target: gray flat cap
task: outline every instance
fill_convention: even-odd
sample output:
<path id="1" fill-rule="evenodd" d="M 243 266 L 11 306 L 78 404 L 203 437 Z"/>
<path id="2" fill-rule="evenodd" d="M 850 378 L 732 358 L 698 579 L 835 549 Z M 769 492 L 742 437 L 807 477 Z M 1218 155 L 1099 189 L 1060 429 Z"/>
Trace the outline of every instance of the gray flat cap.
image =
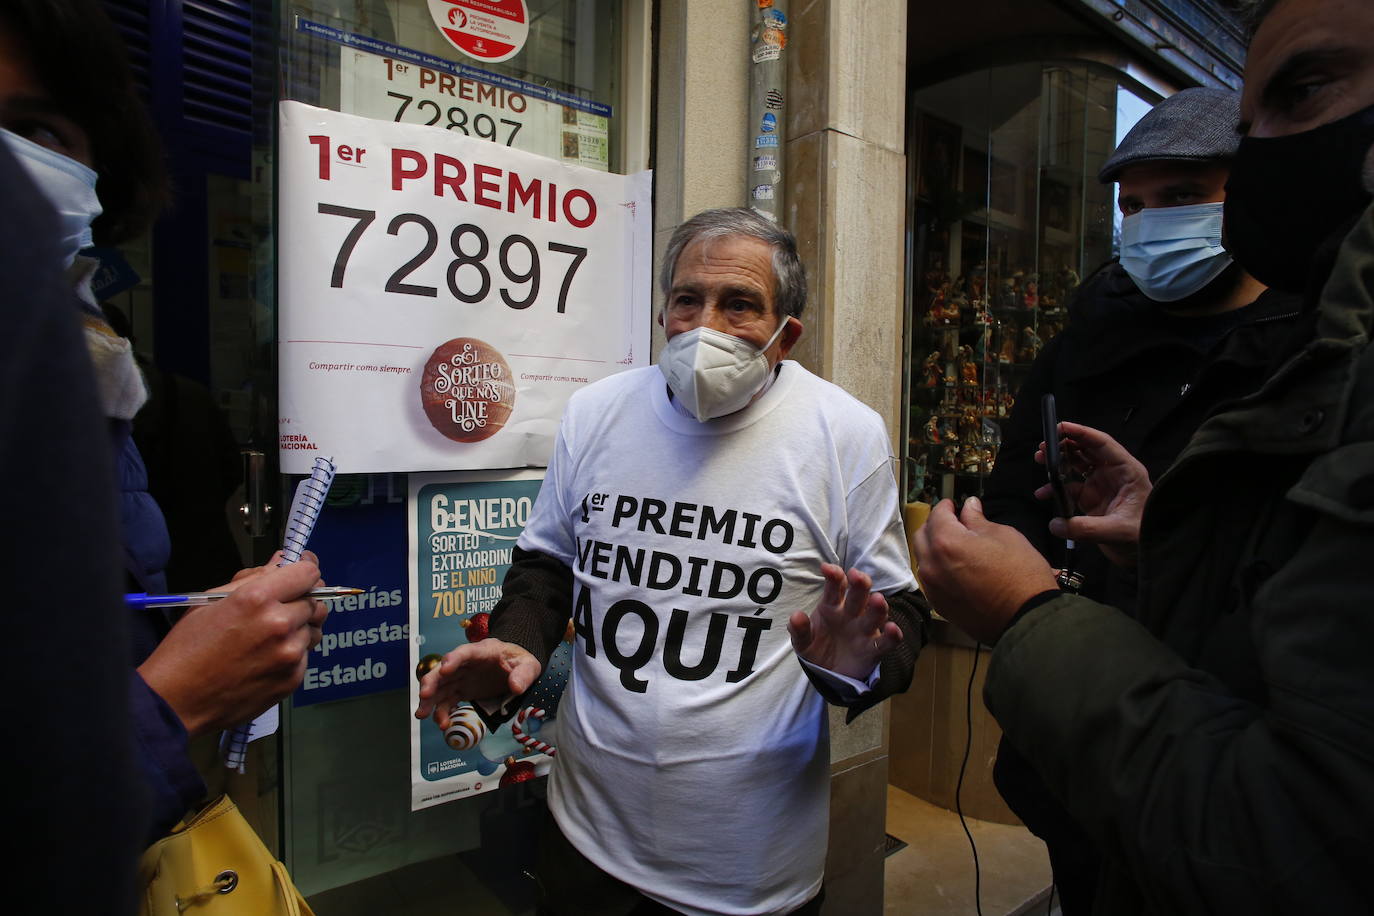
<path id="1" fill-rule="evenodd" d="M 1233 159 L 1241 138 L 1236 129 L 1239 122 L 1239 94 L 1223 89 L 1197 87 L 1184 90 L 1161 101 L 1133 127 L 1097 174 L 1103 184 L 1114 182 L 1124 167 L 1143 162 L 1169 160 L 1205 161 Z"/>

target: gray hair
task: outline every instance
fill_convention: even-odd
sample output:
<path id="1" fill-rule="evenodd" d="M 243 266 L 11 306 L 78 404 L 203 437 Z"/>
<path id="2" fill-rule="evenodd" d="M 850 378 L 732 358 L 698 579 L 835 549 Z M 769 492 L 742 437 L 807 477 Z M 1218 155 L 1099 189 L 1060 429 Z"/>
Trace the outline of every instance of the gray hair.
<path id="1" fill-rule="evenodd" d="M 786 229 L 749 208 L 722 208 L 703 211 L 678 226 L 668 243 L 659 277 L 661 291 L 666 297 L 671 290 L 678 260 L 689 245 L 699 240 L 739 236 L 758 238 L 772 248 L 772 267 L 776 285 L 775 306 L 781 316 L 800 316 L 806 303 L 807 293 L 805 271 L 799 256 L 795 237 Z"/>

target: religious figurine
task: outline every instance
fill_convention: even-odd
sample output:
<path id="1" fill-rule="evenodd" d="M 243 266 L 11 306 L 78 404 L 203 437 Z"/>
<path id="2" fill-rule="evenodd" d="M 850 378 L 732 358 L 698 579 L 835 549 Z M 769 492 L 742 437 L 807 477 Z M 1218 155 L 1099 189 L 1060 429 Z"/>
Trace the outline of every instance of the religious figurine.
<path id="1" fill-rule="evenodd" d="M 925 487 L 916 494 L 914 498 L 908 499 L 908 502 L 918 502 L 933 506 L 938 500 L 932 487 Z"/>
<path id="2" fill-rule="evenodd" d="M 939 426 L 938 426 L 940 438 L 938 441 L 948 443 L 957 442 L 959 438 L 955 420 L 952 416 L 939 416 Z"/>
<path id="3" fill-rule="evenodd" d="M 958 325 L 962 313 L 967 307 L 967 297 L 960 289 L 956 288 L 945 302 L 945 323 L 954 325 Z"/>
<path id="4" fill-rule="evenodd" d="M 979 449 L 980 457 L 980 462 L 983 474 L 991 474 L 995 463 L 996 451 L 994 448 L 984 447 Z"/>
<path id="5" fill-rule="evenodd" d="M 973 407 L 966 407 L 961 412 L 958 419 L 958 441 L 963 445 L 970 446 L 978 443 L 981 432 L 981 418 Z"/>
<path id="6" fill-rule="evenodd" d="M 925 274 L 925 282 L 928 295 L 927 300 L 927 306 L 933 305 L 942 288 L 948 283 L 948 278 L 944 271 L 941 263 L 937 260 Z"/>
<path id="7" fill-rule="evenodd" d="M 922 450 L 919 455 L 913 459 L 912 474 L 912 484 L 906 501 L 910 502 L 920 498 L 916 495 L 925 490 L 927 473 L 927 454 Z"/>
<path id="8" fill-rule="evenodd" d="M 952 289 L 947 282 L 941 288 L 934 299 L 930 310 L 927 316 L 927 321 L 934 325 L 957 325 L 960 317 L 960 305 L 963 295 L 956 289 Z"/>
<path id="9" fill-rule="evenodd" d="M 952 326 L 945 326 L 940 328 L 939 344 L 942 357 L 947 363 L 951 363 L 957 359 L 959 342 L 959 328 Z"/>
<path id="10" fill-rule="evenodd" d="M 986 278 L 985 271 L 980 267 L 971 275 L 969 283 L 969 297 L 971 301 L 975 301 L 981 304 L 984 298 L 986 287 Z"/>
<path id="11" fill-rule="evenodd" d="M 986 328 L 993 325 L 995 320 L 986 302 L 979 304 L 973 316 L 973 325 Z"/>
<path id="12" fill-rule="evenodd" d="M 980 440 L 982 445 L 993 448 L 999 447 L 1002 440 L 1001 431 L 996 423 L 985 416 L 981 418 L 981 435 Z"/>
<path id="13" fill-rule="evenodd" d="M 1022 330 L 1021 348 L 1018 354 L 1019 361 L 1023 363 L 1033 362 L 1043 346 L 1040 338 L 1032 327 L 1028 326 Z"/>
<path id="14" fill-rule="evenodd" d="M 948 283 L 942 283 L 933 290 L 925 318 L 926 323 L 937 324 L 941 322 L 945 313 L 945 301 L 948 294 Z"/>
<path id="15" fill-rule="evenodd" d="M 970 348 L 973 360 L 977 363 L 983 364 L 987 363 L 987 342 L 991 333 L 990 325 L 980 323 L 975 326 L 975 339 Z"/>
<path id="16" fill-rule="evenodd" d="M 1019 291 L 1020 271 L 1002 281 L 1001 293 L 998 305 L 1004 309 L 1016 309 L 1020 306 Z"/>
<path id="17" fill-rule="evenodd" d="M 976 387 L 979 382 L 977 365 L 974 360 L 972 347 L 966 345 L 960 347 L 960 380 L 963 385 Z"/>
<path id="18" fill-rule="evenodd" d="M 960 450 L 959 455 L 959 469 L 961 473 L 972 475 L 976 475 L 980 473 L 981 469 L 981 460 L 980 449 L 973 447 L 965 447 Z"/>
<path id="19" fill-rule="evenodd" d="M 1033 310 L 1039 308 L 1038 281 L 1038 275 L 1032 273 L 1026 280 L 1023 298 L 1024 309 Z"/>
<path id="20" fill-rule="evenodd" d="M 926 388 L 934 388 L 940 383 L 943 372 L 939 350 L 934 350 L 926 357 L 922 365 L 922 386 Z"/>
<path id="21" fill-rule="evenodd" d="M 939 468 L 952 472 L 956 470 L 956 466 L 958 451 L 957 446 L 953 445 L 946 445 L 942 450 L 938 465 Z"/>
<path id="22" fill-rule="evenodd" d="M 931 415 L 927 421 L 924 428 L 924 433 L 926 441 L 932 444 L 937 444 L 941 442 L 941 432 L 939 418 L 935 415 Z"/>
<path id="23" fill-rule="evenodd" d="M 1000 344 L 998 351 L 998 362 L 1006 366 L 1015 362 L 1016 348 L 1016 327 L 1011 325 L 1003 325 Z"/>
<path id="24" fill-rule="evenodd" d="M 1005 418 L 1010 417 L 1015 401 L 1015 395 L 1009 390 L 1002 392 L 998 413 L 999 418 Z"/>

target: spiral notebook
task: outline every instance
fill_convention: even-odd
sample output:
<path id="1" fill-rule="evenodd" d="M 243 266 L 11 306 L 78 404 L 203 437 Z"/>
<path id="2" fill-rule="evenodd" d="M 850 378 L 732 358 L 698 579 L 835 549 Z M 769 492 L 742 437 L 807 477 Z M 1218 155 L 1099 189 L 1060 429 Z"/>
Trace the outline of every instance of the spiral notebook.
<path id="1" fill-rule="evenodd" d="M 288 513 L 280 566 L 296 562 L 301 558 L 323 507 L 336 472 L 336 467 L 331 457 L 315 458 L 312 474 L 298 484 Z M 249 723 L 221 734 L 220 749 L 226 766 L 239 772 L 244 773 L 247 747 L 252 741 L 275 733 L 279 724 L 279 707 L 275 705 Z"/>

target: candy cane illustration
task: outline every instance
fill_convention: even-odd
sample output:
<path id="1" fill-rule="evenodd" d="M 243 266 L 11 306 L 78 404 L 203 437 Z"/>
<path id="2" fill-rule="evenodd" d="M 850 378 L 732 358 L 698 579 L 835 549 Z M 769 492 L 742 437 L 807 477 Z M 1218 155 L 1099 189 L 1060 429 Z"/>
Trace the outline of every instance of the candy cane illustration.
<path id="1" fill-rule="evenodd" d="M 531 717 L 543 721 L 547 714 L 543 708 L 528 706 L 521 709 L 517 714 L 511 726 L 512 736 L 529 751 L 546 754 L 551 757 L 556 756 L 557 750 L 555 746 L 548 744 L 525 732 L 523 727 L 525 722 Z"/>

